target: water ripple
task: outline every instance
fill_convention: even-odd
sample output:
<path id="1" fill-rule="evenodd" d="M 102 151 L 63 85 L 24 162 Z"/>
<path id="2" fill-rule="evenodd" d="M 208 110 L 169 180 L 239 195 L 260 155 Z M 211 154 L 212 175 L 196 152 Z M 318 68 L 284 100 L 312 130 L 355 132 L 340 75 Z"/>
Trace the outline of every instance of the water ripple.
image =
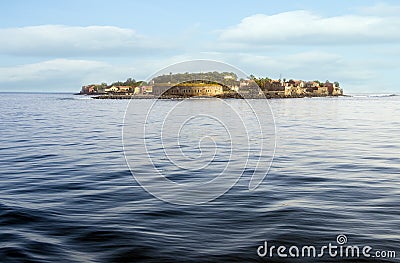
<path id="1" fill-rule="evenodd" d="M 400 147 L 400 123 L 392 113 L 400 110 L 400 97 L 364 98 L 273 100 L 271 104 L 276 118 L 278 139 L 276 155 L 270 173 L 255 191 L 248 191 L 248 181 L 255 167 L 248 167 L 235 187 L 213 202 L 198 206 L 176 206 L 162 202 L 146 192 L 135 182 L 125 162 L 121 141 L 122 119 L 127 101 L 109 100 L 89 100 L 63 94 L 3 94 L 0 98 L 1 135 L 0 140 L 0 261 L 5 262 L 217 262 L 264 262 L 255 252 L 265 239 L 277 245 L 325 245 L 336 240 L 337 234 L 346 234 L 351 244 L 368 245 L 381 249 L 398 251 L 400 238 L 398 205 L 400 201 L 400 159 L 398 155 Z M 160 155 L 157 169 L 166 171 L 170 180 L 181 183 L 209 180 L 212 173 L 174 170 Z M 361 258 L 356 260 L 324 258 L 319 262 L 399 262 L 398 258 L 385 261 Z M 179 145 L 186 153 L 197 153 L 189 143 Z M 219 167 L 227 163 L 222 154 L 212 161 Z M 155 144 L 152 153 L 157 157 L 164 149 Z M 232 165 L 239 161 L 244 151 L 232 156 Z M 267 262 L 294 262 L 281 258 L 272 258 Z M 137 171 L 145 171 L 150 168 L 137 162 Z M 133 102 L 139 105 L 149 103 L 146 99 Z M 310 262 L 310 259 L 299 259 L 295 262 Z M 133 156 L 146 153 L 132 151 Z M 159 139 L 153 134 L 154 144 Z M 203 123 L 202 128 L 211 128 Z"/>

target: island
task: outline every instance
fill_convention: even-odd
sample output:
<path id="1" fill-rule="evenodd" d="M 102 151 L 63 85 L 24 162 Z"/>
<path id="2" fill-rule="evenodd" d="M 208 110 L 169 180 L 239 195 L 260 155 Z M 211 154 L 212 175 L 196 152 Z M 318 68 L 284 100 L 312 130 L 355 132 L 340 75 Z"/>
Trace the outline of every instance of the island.
<path id="1" fill-rule="evenodd" d="M 328 81 L 322 82 L 317 80 L 309 81 L 290 79 L 271 79 L 267 77 L 258 78 L 252 75 L 245 79 L 243 78 L 238 79 L 237 74 L 230 72 L 211 72 L 187 73 L 166 74 L 155 77 L 148 82 L 140 81 L 130 78 L 123 82 L 118 81 L 108 85 L 107 83 L 84 85 L 78 95 L 90 95 L 95 99 L 129 99 L 133 98 L 142 99 L 160 98 L 165 99 L 177 98 L 200 97 L 237 98 L 292 98 L 313 97 L 336 96 L 343 96 L 343 90 L 337 81 L 333 82 Z"/>

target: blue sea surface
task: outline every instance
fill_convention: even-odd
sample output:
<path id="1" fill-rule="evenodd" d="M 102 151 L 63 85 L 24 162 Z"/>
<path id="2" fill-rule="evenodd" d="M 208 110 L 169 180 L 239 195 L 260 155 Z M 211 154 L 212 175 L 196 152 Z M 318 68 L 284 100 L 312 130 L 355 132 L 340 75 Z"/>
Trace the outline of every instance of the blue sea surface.
<path id="1" fill-rule="evenodd" d="M 353 97 L 280 99 L 269 100 L 275 118 L 276 130 L 276 151 L 270 171 L 259 187 L 249 192 L 246 175 L 228 192 L 215 200 L 201 205 L 176 205 L 159 200 L 144 190 L 134 179 L 125 160 L 122 142 L 123 117 L 129 100 L 95 100 L 88 97 L 65 94 L 32 94 L 2 93 L 0 100 L 0 262 L 400 262 L 400 96 L 357 96 Z M 337 243 L 337 235 L 346 235 L 348 245 L 370 246 L 376 251 L 396 251 L 396 258 L 343 258 L 337 257 L 301 258 L 259 257 L 256 249 L 266 241 L 271 245 L 298 246 L 309 245 L 320 246 Z M 195 180 L 209 175 L 201 172 L 184 174 Z M 150 100 L 137 100 L 130 102 L 145 107 Z M 171 101 L 165 101 L 165 110 L 169 108 Z M 142 164 L 138 161 L 136 167 L 140 169 Z M 260 107 L 265 107 L 266 103 L 259 103 Z M 195 103 L 209 103 L 200 100 Z"/>

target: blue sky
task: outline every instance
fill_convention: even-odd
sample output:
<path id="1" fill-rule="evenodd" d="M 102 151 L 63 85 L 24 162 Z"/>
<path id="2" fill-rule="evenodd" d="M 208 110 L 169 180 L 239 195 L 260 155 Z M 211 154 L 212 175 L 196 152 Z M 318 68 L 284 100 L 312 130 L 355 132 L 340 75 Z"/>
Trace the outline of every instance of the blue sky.
<path id="1" fill-rule="evenodd" d="M 0 91 L 66 91 L 77 92 L 83 84 L 117 81 L 128 78 L 143 79 L 170 64 L 192 59 L 209 59 L 229 63 L 249 74 L 278 78 L 281 73 L 283 77 L 310 80 L 314 79 L 339 81 L 347 93 L 371 92 L 378 93 L 400 93 L 397 78 L 400 72 L 400 29 L 400 4 L 396 1 L 264 1 L 235 2 L 229 1 L 35 1 L 1 1 L 0 36 Z"/>

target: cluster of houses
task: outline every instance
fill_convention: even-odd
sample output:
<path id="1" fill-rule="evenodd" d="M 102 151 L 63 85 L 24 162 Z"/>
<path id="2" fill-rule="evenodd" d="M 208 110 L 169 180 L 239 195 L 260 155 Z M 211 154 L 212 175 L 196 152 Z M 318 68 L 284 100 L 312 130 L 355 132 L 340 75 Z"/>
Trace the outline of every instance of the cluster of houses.
<path id="1" fill-rule="evenodd" d="M 152 86 L 119 86 L 111 85 L 113 86 L 108 86 L 101 84 L 90 84 L 92 85 L 87 85 L 83 86 L 79 94 L 96 95 L 114 94 L 123 95 L 141 95 L 152 94 Z"/>
<path id="2" fill-rule="evenodd" d="M 323 96 L 338 96 L 343 95 L 343 91 L 337 82 L 332 83 L 328 81 L 324 83 L 319 82 L 315 81 L 309 81 L 307 82 L 299 80 L 290 80 L 283 83 L 284 89 L 284 96 L 290 97 L 291 96 L 302 96 L 306 95 Z"/>
<path id="3" fill-rule="evenodd" d="M 151 85 L 141 86 L 108 86 L 105 84 L 95 84 L 83 86 L 79 94 L 100 95 L 140 95 L 157 96 L 161 94 L 172 96 L 229 96 L 235 93 L 243 96 L 254 97 L 258 97 L 262 96 L 279 98 L 292 97 L 321 96 L 338 96 L 343 95 L 343 91 L 337 82 L 332 83 L 328 81 L 324 83 L 317 81 L 287 80 L 280 80 L 262 79 L 262 84 L 259 79 L 252 79 L 246 80 L 242 79 L 239 81 L 233 81 L 231 85 L 221 84 L 221 86 L 215 84 L 198 83 L 190 85 L 186 84 L 185 85 L 179 84 L 174 85 L 170 83 L 163 84 L 151 82 Z"/>
<path id="4" fill-rule="evenodd" d="M 230 92 L 235 92 L 245 96 L 253 97 L 262 96 L 277 98 L 304 97 L 333 96 L 339 96 L 343 95 L 343 91 L 340 87 L 338 82 L 332 83 L 328 81 L 324 83 L 318 81 L 288 80 L 282 80 L 262 79 L 262 82 L 258 79 L 251 79 L 249 80 L 243 80 L 239 81 L 238 85 L 230 86 Z"/>

